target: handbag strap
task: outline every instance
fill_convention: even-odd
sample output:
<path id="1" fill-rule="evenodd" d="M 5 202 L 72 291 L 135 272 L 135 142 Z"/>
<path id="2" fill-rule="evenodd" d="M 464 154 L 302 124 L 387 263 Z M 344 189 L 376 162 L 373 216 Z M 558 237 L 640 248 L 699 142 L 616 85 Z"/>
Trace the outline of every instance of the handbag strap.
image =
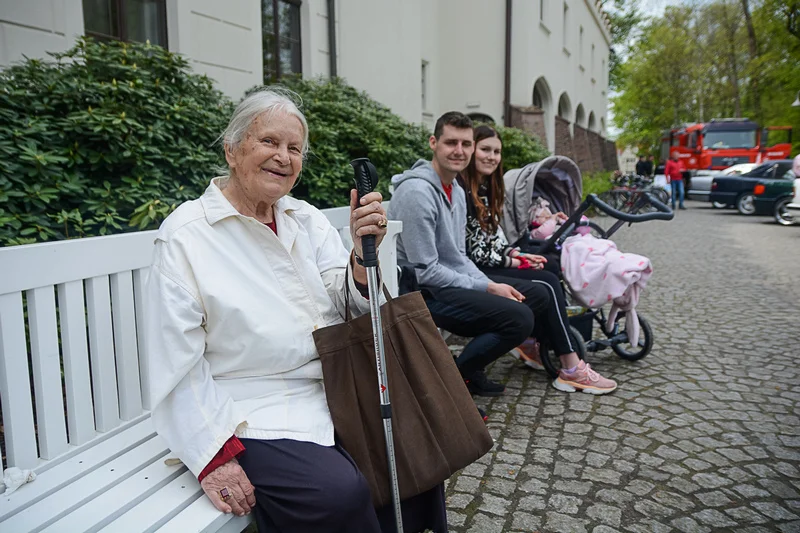
<path id="1" fill-rule="evenodd" d="M 350 270 L 350 262 L 349 260 L 346 268 L 345 287 L 345 321 L 348 322 L 352 319 L 350 305 L 350 292 L 349 279 L 351 275 Z M 393 298 L 383 282 L 383 278 L 379 276 L 380 280 L 380 285 L 387 302 L 391 301 Z"/>

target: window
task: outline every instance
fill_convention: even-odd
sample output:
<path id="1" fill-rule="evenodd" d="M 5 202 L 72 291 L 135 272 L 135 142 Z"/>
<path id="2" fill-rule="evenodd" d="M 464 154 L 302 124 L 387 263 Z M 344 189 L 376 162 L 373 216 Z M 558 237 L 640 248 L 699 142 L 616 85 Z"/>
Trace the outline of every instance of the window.
<path id="1" fill-rule="evenodd" d="M 422 111 L 427 110 L 427 86 L 428 68 L 429 62 L 424 60 L 423 59 L 421 66 L 421 97 Z"/>
<path id="2" fill-rule="evenodd" d="M 563 19 L 562 30 L 563 48 L 568 50 L 569 40 L 568 30 L 569 28 L 569 8 L 566 2 L 563 5 Z"/>
<path id="3" fill-rule="evenodd" d="M 579 48 L 578 53 L 579 61 L 579 65 L 582 67 L 583 63 L 584 33 L 584 30 L 582 26 L 580 26 L 579 31 Z"/>
<path id="4" fill-rule="evenodd" d="M 715 149 L 746 148 L 753 148 L 756 144 L 756 130 L 748 131 L 712 131 L 705 134 L 703 143 L 706 148 Z"/>
<path id="5" fill-rule="evenodd" d="M 594 75 L 595 69 L 595 46 L 596 45 L 592 44 L 591 49 L 590 63 L 590 67 L 592 75 Z"/>
<path id="6" fill-rule="evenodd" d="M 539 0 L 540 14 L 540 21 L 544 23 L 546 19 L 545 14 L 546 4 L 546 0 Z"/>
<path id="7" fill-rule="evenodd" d="M 265 81 L 270 82 L 289 74 L 302 74 L 302 64 L 300 34 L 300 0 L 262 0 L 263 64 Z"/>
<path id="8" fill-rule="evenodd" d="M 145 42 L 149 40 L 151 43 L 165 47 L 167 46 L 166 0 L 83 0 L 84 27 L 86 35 L 102 40 L 116 39 L 114 40 Z"/>

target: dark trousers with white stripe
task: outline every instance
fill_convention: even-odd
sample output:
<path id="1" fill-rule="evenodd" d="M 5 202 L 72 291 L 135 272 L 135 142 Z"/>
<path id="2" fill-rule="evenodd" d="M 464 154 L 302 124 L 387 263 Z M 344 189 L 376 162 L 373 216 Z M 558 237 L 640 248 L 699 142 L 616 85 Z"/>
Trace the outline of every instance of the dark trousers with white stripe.
<path id="1" fill-rule="evenodd" d="M 506 268 L 480 268 L 492 281 L 503 282 L 509 278 L 526 281 L 530 281 L 533 285 L 545 288 L 550 297 L 545 306 L 538 302 L 531 302 L 536 324 L 534 336 L 547 340 L 557 356 L 564 355 L 575 351 L 568 336 L 568 328 L 569 322 L 566 313 L 566 302 L 563 290 L 558 277 L 554 274 L 546 270 L 541 270 Z"/>

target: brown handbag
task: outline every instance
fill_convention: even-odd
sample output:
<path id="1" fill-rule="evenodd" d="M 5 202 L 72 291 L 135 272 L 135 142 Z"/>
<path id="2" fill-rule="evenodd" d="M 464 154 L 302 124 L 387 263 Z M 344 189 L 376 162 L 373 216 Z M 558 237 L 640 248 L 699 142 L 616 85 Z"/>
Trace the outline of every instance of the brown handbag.
<path id="1" fill-rule="evenodd" d="M 387 302 L 381 307 L 381 312 L 400 497 L 404 500 L 429 490 L 479 458 L 491 449 L 493 441 L 467 389 L 450 352 L 435 325 L 420 293 L 416 291 L 393 299 L 384 287 Z M 370 314 L 351 319 L 348 305 L 345 323 L 316 330 L 313 335 L 322 364 L 326 396 L 338 441 L 352 457 L 369 484 L 374 505 L 381 507 L 391 502 L 390 482 L 383 425 L 381 417 L 375 351 Z"/>

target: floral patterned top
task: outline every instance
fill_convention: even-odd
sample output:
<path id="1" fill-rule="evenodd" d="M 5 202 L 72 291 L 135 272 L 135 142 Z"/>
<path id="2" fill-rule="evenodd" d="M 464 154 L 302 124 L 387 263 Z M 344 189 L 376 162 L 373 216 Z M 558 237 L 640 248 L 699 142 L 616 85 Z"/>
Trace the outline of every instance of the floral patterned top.
<path id="1" fill-rule="evenodd" d="M 467 256 L 478 266 L 485 268 L 509 268 L 512 264 L 512 258 L 510 254 L 517 249 L 509 245 L 508 241 L 500 225 L 492 235 L 482 229 L 477 216 L 477 211 L 467 187 L 463 184 L 466 194 L 467 212 L 466 245 Z M 488 209 L 489 203 L 489 193 L 487 185 L 483 183 L 478 190 L 479 198 Z"/>

